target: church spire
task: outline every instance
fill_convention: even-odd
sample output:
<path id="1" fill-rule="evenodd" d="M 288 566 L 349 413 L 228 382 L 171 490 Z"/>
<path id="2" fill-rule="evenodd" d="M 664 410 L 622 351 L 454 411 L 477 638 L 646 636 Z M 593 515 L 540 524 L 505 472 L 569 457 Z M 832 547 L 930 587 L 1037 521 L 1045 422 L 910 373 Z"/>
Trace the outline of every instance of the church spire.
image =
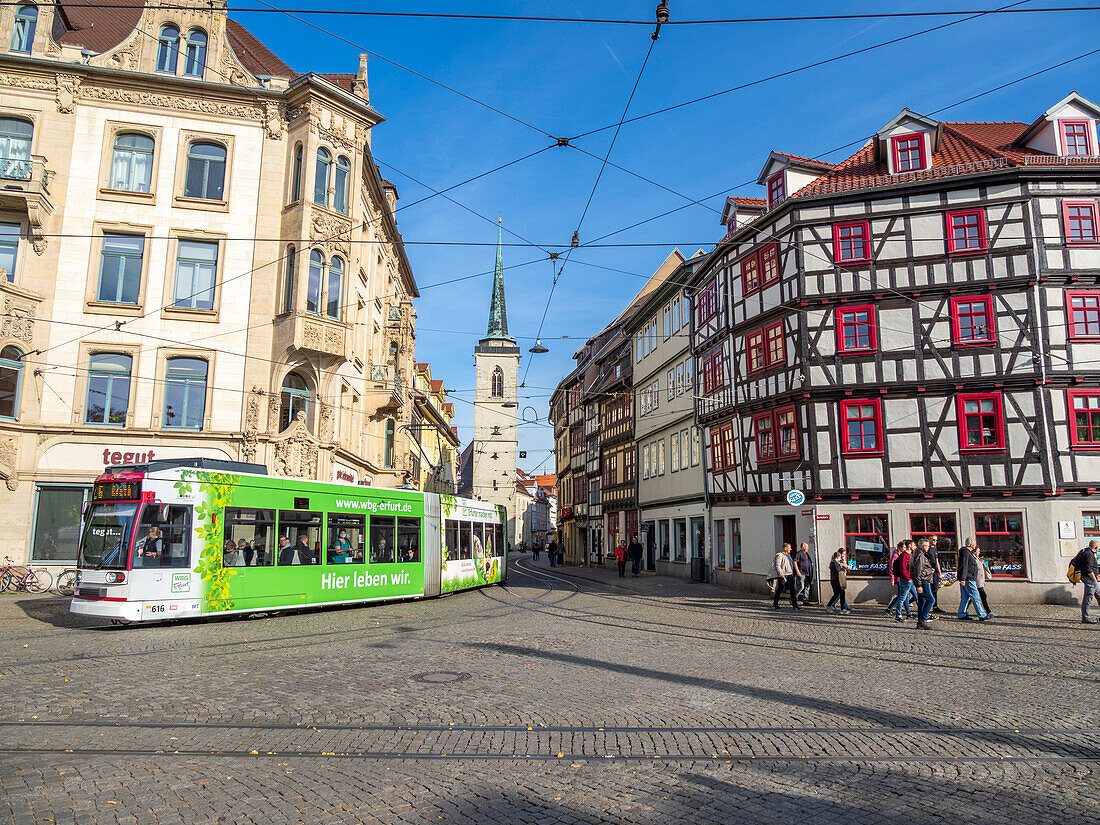
<path id="1" fill-rule="evenodd" d="M 503 258 L 502 253 L 502 219 L 498 219 L 498 244 L 493 285 L 486 338 L 513 341 L 508 331 L 505 298 Z"/>

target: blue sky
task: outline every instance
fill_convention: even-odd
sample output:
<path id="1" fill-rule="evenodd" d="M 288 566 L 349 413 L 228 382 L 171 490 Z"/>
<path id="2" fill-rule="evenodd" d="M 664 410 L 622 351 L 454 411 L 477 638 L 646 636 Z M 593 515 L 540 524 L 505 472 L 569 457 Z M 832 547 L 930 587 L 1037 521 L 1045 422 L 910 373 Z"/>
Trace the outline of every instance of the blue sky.
<path id="1" fill-rule="evenodd" d="M 603 243 L 658 244 L 578 250 L 562 275 L 542 329 L 550 354 L 529 356 L 554 274 L 542 251 L 520 246 L 504 248 L 505 266 L 538 261 L 506 271 L 508 321 L 523 350 L 520 408 L 530 404 L 544 423 L 552 387 L 572 368 L 571 353 L 618 314 L 672 249 L 709 248 L 724 235 L 718 219 L 725 193 L 761 197 L 754 180 L 771 148 L 812 157 L 868 136 L 903 107 L 926 113 L 1096 48 L 1100 12 L 987 16 L 622 127 L 610 160 L 693 199 L 723 194 L 608 239 Z M 571 136 L 617 122 L 650 42 L 649 27 L 632 26 L 311 16 L 315 24 L 556 135 Z M 398 186 L 402 205 L 432 193 L 412 178 L 439 190 L 551 144 L 543 135 L 374 57 L 369 68 L 371 104 L 388 119 L 373 131 L 373 150 L 385 176 Z M 945 18 L 666 27 L 654 49 L 629 111 L 637 115 L 958 19 Z M 575 142 L 599 158 L 557 147 L 449 193 L 455 201 L 492 219 L 486 222 L 439 196 L 397 213 L 405 241 L 495 243 L 497 215 L 508 229 L 537 244 L 568 244 L 583 209 L 613 132 L 605 131 Z M 406 247 L 423 295 L 418 301 L 417 357 L 450 387 L 464 446 L 473 421 L 473 347 L 486 328 L 491 274 L 432 289 L 431 284 L 493 270 L 494 248 L 437 244 Z M 942 113 L 942 120 L 1032 120 L 1073 89 L 1100 101 L 1100 53 Z M 234 15 L 297 71 L 355 72 L 359 49 L 280 15 L 239 12 Z M 605 170 L 579 235 L 582 243 L 687 203 L 685 199 L 610 167 Z M 652 19 L 655 0 L 450 3 L 433 2 L 353 4 L 332 0 L 324 7 Z M 762 15 L 904 11 L 1004 6 L 1007 2 L 786 2 L 759 4 L 671 0 L 672 19 Z M 532 423 L 519 428 L 524 468 L 552 472 L 552 430 Z M 824 157 L 837 162 L 857 146 Z"/>

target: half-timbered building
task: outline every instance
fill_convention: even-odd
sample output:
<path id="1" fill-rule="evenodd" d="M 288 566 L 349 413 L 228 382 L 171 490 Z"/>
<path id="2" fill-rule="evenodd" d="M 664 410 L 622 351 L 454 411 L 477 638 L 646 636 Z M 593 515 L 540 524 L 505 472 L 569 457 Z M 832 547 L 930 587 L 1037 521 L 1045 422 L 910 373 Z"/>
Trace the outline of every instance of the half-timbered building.
<path id="1" fill-rule="evenodd" d="M 1100 530 L 1100 369 L 1100 153 L 1097 148 L 1098 107 L 1074 92 L 1030 122 L 941 122 L 906 109 L 876 132 L 858 152 L 837 166 L 773 151 L 758 179 L 767 191 L 767 210 L 731 230 L 693 276 L 692 347 L 696 362 L 696 421 L 705 431 L 711 559 L 717 581 L 760 587 L 780 543 L 810 541 L 822 571 L 836 547 L 848 548 L 851 595 L 883 593 L 889 547 L 904 538 L 939 535 L 943 567 L 951 568 L 957 544 L 973 536 L 992 565 L 994 602 L 1064 599 L 1066 559 Z M 724 547 L 735 527 L 743 548 L 737 563 Z"/>

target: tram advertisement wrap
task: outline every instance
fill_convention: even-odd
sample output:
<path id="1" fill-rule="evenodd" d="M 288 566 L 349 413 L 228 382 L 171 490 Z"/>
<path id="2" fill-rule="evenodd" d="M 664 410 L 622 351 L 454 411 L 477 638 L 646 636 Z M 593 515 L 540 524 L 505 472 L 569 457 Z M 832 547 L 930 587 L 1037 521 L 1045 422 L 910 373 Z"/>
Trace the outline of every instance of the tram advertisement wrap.
<path id="1" fill-rule="evenodd" d="M 263 478 L 199 471 L 187 471 L 176 485 L 181 495 L 192 494 L 196 503 L 194 537 L 199 545 L 198 565 L 193 570 L 201 577 L 202 613 L 302 606 L 354 600 L 400 598 L 424 595 L 423 563 L 421 554 L 423 503 L 420 498 L 404 497 L 398 492 L 372 490 L 372 501 L 347 500 L 347 486 L 310 485 L 307 500 L 293 479 L 270 477 Z M 225 523 L 226 507 L 278 515 L 278 529 L 272 521 L 264 538 L 272 554 L 267 563 L 227 565 L 224 561 L 227 532 Z M 387 561 L 366 563 L 368 525 L 393 524 L 398 515 L 405 521 L 415 520 L 421 535 L 417 537 L 415 556 L 402 559 L 391 531 Z M 345 564 L 320 563 L 332 541 L 326 536 L 337 518 L 341 526 L 359 519 L 363 535 L 358 557 L 350 551 Z M 308 528 L 314 563 L 275 564 L 279 536 L 303 535 Z M 315 517 L 316 528 L 299 527 L 307 517 Z M 379 529 L 377 540 L 386 551 L 385 534 Z"/>
<path id="2" fill-rule="evenodd" d="M 504 522 L 503 509 L 494 505 L 458 501 L 454 496 L 440 495 L 442 516 L 440 520 L 441 546 L 441 592 L 446 593 L 502 581 L 504 563 L 504 549 L 496 546 L 493 527 Z M 447 523 L 456 521 L 465 525 L 468 519 L 470 524 L 491 528 L 484 531 L 484 539 L 474 530 L 471 534 L 471 547 L 449 547 Z"/>

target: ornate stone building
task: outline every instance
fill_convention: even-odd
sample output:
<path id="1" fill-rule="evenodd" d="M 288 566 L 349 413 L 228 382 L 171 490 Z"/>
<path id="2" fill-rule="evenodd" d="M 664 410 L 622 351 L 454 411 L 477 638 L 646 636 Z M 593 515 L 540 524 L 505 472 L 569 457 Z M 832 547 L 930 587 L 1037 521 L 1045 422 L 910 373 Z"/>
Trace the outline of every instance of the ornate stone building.
<path id="1" fill-rule="evenodd" d="M 417 482 L 412 436 L 416 284 L 395 223 L 396 189 L 381 178 L 371 155 L 371 129 L 383 120 L 369 102 L 365 55 L 354 74 L 296 73 L 228 15 L 224 1 L 99 7 L 72 0 L 51 5 L 0 8 L 0 524 L 0 555 L 46 562 L 74 559 L 81 508 L 91 479 L 107 465 L 191 454 L 263 463 L 275 474 L 391 486 Z"/>

